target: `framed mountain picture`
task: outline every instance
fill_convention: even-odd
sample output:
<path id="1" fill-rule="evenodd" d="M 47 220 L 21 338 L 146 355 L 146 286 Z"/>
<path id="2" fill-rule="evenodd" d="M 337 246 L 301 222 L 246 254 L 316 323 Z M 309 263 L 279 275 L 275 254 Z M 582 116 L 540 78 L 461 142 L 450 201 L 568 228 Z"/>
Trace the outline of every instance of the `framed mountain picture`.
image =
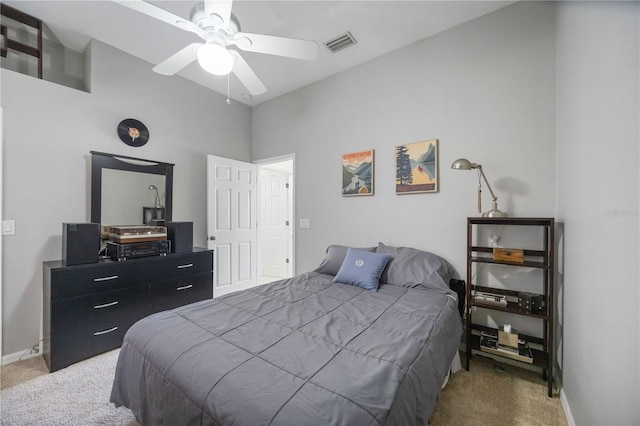
<path id="1" fill-rule="evenodd" d="M 374 149 L 370 150 L 355 152 L 342 155 L 342 196 L 368 196 L 374 194 Z"/>
<path id="2" fill-rule="evenodd" d="M 429 192 L 438 192 L 439 187 L 438 182 L 438 139 L 424 141 L 395 146 L 396 162 L 396 194 L 403 194 Z"/>

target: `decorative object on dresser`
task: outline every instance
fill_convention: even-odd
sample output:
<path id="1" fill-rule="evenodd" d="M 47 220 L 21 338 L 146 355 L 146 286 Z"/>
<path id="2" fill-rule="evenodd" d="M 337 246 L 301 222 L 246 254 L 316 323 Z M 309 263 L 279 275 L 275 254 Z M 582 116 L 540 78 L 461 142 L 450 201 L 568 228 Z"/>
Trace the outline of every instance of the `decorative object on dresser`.
<path id="1" fill-rule="evenodd" d="M 153 256 L 165 256 L 171 252 L 171 243 L 167 240 L 159 240 L 161 241 L 134 242 L 123 244 L 115 243 L 111 241 L 107 242 L 107 257 L 112 260 L 117 261 L 124 261 L 128 259 Z"/>
<path id="2" fill-rule="evenodd" d="M 100 240 L 100 225 L 96 223 L 62 223 L 62 262 L 68 266 L 92 263 L 97 263 L 99 258 Z"/>
<path id="3" fill-rule="evenodd" d="M 548 396 L 552 398 L 554 357 L 553 344 L 553 335 L 554 313 L 553 309 L 554 285 L 554 218 L 512 218 L 486 217 L 478 218 L 468 217 L 467 225 L 466 352 L 466 367 L 468 371 L 473 349 L 513 359 L 539 367 L 542 371 L 542 378 L 547 381 Z M 495 257 L 493 248 L 480 245 L 473 241 L 479 241 L 479 228 L 492 225 L 510 226 L 520 230 L 524 227 L 541 229 L 541 247 L 537 249 L 522 249 L 524 261 L 515 262 L 508 258 Z M 526 268 L 542 271 L 542 283 L 533 283 L 541 289 L 537 294 L 513 290 L 513 286 L 518 283 L 508 281 L 501 284 L 507 288 L 499 288 L 493 284 L 471 280 L 476 277 L 480 265 L 504 265 L 499 268 L 509 267 Z M 522 316 L 542 321 L 542 336 L 531 336 L 519 333 L 514 337 L 515 331 L 506 326 L 501 331 L 473 321 L 473 313 L 478 309 Z M 501 296 L 507 301 L 503 304 L 489 304 L 478 298 L 483 292 Z M 535 242 L 527 241 L 522 244 L 530 247 Z M 478 280 L 487 279 L 479 276 Z M 527 301 L 528 306 L 521 305 Z"/>
<path id="4" fill-rule="evenodd" d="M 135 259 L 119 262 L 104 259 L 94 264 L 66 266 L 60 261 L 43 262 L 43 337 L 43 356 L 50 371 L 55 371 L 81 360 L 120 346 L 127 329 L 137 321 L 152 313 L 174 308 L 201 300 L 213 298 L 213 250 L 194 248 L 193 252 Z"/>
<path id="5" fill-rule="evenodd" d="M 508 213 L 498 210 L 497 197 L 494 193 L 485 175 L 481 164 L 477 163 L 472 163 L 468 160 L 464 158 L 460 158 L 453 162 L 451 166 L 452 169 L 461 170 L 469 170 L 476 169 L 478 172 L 478 213 L 481 213 L 483 217 L 508 217 Z M 486 212 L 482 213 L 481 200 L 482 188 L 481 190 L 482 180 L 484 180 L 492 196 L 492 209 Z"/>
<path id="6" fill-rule="evenodd" d="M 167 237 L 167 228 L 163 226 L 151 226 L 138 225 L 134 226 L 104 226 L 103 235 L 108 234 L 109 240 L 107 243 L 107 256 L 112 260 L 122 261 L 131 258 L 162 255 L 163 256 L 171 252 L 171 244 Z"/>

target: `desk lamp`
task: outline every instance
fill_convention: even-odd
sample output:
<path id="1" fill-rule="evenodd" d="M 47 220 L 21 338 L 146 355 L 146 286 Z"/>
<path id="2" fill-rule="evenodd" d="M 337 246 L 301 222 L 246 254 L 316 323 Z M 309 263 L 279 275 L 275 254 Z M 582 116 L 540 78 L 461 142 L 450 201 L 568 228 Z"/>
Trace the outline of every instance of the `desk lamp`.
<path id="1" fill-rule="evenodd" d="M 150 190 L 155 190 L 155 207 L 157 208 L 161 208 L 163 207 L 161 203 L 158 190 L 156 186 L 155 185 L 151 185 L 147 188 Z"/>
<path id="2" fill-rule="evenodd" d="M 468 170 L 477 169 L 479 182 L 478 187 L 478 212 L 482 214 L 482 217 L 508 217 L 507 213 L 499 210 L 497 204 L 497 197 L 494 193 L 483 171 L 481 164 L 476 163 L 472 163 L 468 160 L 464 158 L 460 158 L 453 162 L 451 166 L 452 169 L 461 170 Z M 482 213 L 481 203 L 481 194 L 482 190 L 481 185 L 482 180 L 483 178 L 492 196 L 492 209 L 486 212 Z"/>

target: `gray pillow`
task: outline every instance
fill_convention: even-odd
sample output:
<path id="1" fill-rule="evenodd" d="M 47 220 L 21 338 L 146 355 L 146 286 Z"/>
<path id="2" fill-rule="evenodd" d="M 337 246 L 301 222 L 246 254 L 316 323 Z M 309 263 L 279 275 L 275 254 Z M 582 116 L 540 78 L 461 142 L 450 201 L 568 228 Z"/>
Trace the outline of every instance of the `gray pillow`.
<path id="1" fill-rule="evenodd" d="M 330 245 L 326 251 L 327 254 L 325 258 L 314 272 L 336 276 L 343 263 L 346 256 L 347 252 L 350 247 L 339 245 Z M 358 250 L 369 252 L 375 252 L 377 247 L 368 247 L 366 248 L 358 248 Z"/>
<path id="2" fill-rule="evenodd" d="M 455 269 L 444 258 L 429 252 L 407 247 L 397 247 L 387 246 L 380 242 L 375 253 L 379 253 L 391 255 L 391 259 L 381 277 L 380 282 L 385 283 L 404 286 L 411 286 L 417 284 L 425 284 L 431 286 L 440 287 L 449 290 L 449 280 L 456 275 Z"/>

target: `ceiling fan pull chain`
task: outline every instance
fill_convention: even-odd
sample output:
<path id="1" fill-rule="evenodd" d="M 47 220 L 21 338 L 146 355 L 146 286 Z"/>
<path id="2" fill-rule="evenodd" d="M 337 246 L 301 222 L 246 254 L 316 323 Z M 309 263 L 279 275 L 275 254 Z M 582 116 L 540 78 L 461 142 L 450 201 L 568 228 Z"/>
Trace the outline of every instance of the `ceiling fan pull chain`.
<path id="1" fill-rule="evenodd" d="M 230 104 L 231 102 L 229 97 L 230 89 L 229 90 L 230 84 L 230 74 L 227 74 L 227 101 L 226 99 L 227 104 Z"/>

